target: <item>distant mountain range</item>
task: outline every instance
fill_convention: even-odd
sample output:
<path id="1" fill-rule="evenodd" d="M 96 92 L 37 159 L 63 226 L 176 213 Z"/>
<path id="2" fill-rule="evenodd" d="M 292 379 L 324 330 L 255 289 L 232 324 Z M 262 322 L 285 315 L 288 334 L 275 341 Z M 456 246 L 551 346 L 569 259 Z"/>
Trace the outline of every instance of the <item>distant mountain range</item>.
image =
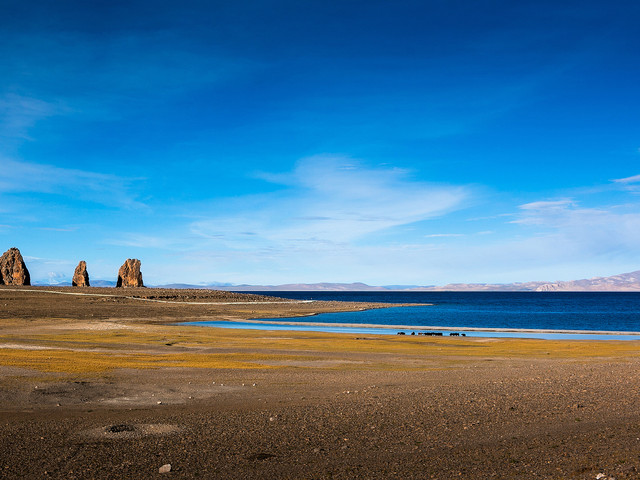
<path id="1" fill-rule="evenodd" d="M 552 291 L 640 291 L 640 271 L 632 272 L 606 277 L 596 277 L 588 279 L 575 280 L 571 281 L 558 281 L 552 282 L 536 281 L 521 283 L 499 284 L 448 284 L 443 286 L 429 287 L 421 287 L 413 288 L 410 290 L 425 291 L 535 291 L 539 292 Z"/>
<path id="2" fill-rule="evenodd" d="M 396 285 L 378 286 L 372 286 L 362 283 L 325 283 L 303 284 L 259 285 L 212 285 L 208 286 L 184 285 L 167 285 L 162 287 L 171 288 L 208 288 L 231 291 L 257 291 L 261 292 L 276 291 L 540 291 L 640 291 L 640 270 L 628 273 L 613 276 L 569 281 L 557 281 L 553 282 L 539 281 L 520 283 L 498 284 L 474 283 L 459 283 L 440 286 Z"/>
<path id="3" fill-rule="evenodd" d="M 236 285 L 225 283 L 216 283 L 204 285 L 196 285 L 179 283 L 154 286 L 160 288 L 189 289 L 209 289 L 231 291 L 247 291 L 258 292 L 281 291 L 536 291 L 540 292 L 553 291 L 640 291 L 640 270 L 628 273 L 606 277 L 567 281 L 558 281 L 552 282 L 536 281 L 521 283 L 497 284 L 475 283 L 458 283 L 439 286 L 397 285 L 377 286 L 372 286 L 362 283 L 330 283 L 263 285 Z M 115 282 L 104 280 L 91 280 L 91 285 L 98 287 L 115 287 Z M 68 286 L 70 282 L 56 284 L 56 286 Z M 44 282 L 33 283 L 37 285 L 52 285 Z"/>

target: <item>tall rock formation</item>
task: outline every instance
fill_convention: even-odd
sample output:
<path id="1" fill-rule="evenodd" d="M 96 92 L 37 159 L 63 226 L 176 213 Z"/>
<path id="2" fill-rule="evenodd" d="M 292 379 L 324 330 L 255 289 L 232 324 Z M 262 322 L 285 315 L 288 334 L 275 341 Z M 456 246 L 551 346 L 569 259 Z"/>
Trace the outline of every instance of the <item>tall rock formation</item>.
<path id="1" fill-rule="evenodd" d="M 89 276 L 86 267 L 86 262 L 83 260 L 79 262 L 79 263 L 74 272 L 72 280 L 72 286 L 85 287 L 90 287 Z"/>
<path id="2" fill-rule="evenodd" d="M 0 259 L 0 285 L 30 285 L 30 276 L 19 249 L 15 248 L 11 248 L 5 252 Z"/>
<path id="3" fill-rule="evenodd" d="M 118 274 L 116 287 L 143 287 L 142 274 L 140 270 L 141 262 L 137 259 L 127 259 L 124 264 L 120 268 Z"/>

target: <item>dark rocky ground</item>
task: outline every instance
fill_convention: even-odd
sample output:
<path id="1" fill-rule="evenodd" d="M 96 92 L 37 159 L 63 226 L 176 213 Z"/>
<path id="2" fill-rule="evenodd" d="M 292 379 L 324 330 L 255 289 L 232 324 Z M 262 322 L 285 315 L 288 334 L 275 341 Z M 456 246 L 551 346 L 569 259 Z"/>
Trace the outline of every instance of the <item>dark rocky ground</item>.
<path id="1" fill-rule="evenodd" d="M 153 478 L 164 463 L 173 466 L 169 475 L 176 478 L 502 478 L 595 479 L 599 473 L 609 478 L 640 478 L 640 400 L 637 362 L 593 363 L 504 361 L 467 364 L 460 368 L 422 372 L 274 371 L 270 372 L 224 371 L 143 372 L 150 401 L 108 404 L 102 400 L 123 385 L 94 383 L 52 384 L 30 392 L 14 404 L 3 403 L 0 413 L 0 466 L 3 478 Z M 123 381 L 136 381 L 135 376 L 124 375 Z M 209 385 L 210 378 L 216 378 L 218 387 Z"/>
<path id="2" fill-rule="evenodd" d="M 126 318 L 130 321 L 139 321 L 149 323 L 164 323 L 168 320 L 181 321 L 215 318 L 240 318 L 303 316 L 326 312 L 361 310 L 367 308 L 381 308 L 380 303 L 319 302 L 305 303 L 291 301 L 291 305 L 282 305 L 287 300 L 278 297 L 200 289 L 121 288 L 77 287 L 32 287 L 0 286 L 0 319 L 42 320 L 49 321 L 53 318 L 66 319 L 99 319 Z"/>

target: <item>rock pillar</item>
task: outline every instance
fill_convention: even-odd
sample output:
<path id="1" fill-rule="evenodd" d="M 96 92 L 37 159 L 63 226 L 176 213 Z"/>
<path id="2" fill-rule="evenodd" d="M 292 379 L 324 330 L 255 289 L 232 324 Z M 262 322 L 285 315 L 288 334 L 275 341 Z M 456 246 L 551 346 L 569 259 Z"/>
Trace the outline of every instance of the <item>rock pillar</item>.
<path id="1" fill-rule="evenodd" d="M 0 285 L 30 285 L 30 276 L 19 249 L 15 248 L 10 248 L 0 258 Z"/>
<path id="2" fill-rule="evenodd" d="M 85 287 L 89 287 L 90 285 L 89 281 L 89 277 L 86 266 L 86 262 L 84 261 L 80 261 L 74 272 L 72 282 L 72 286 Z"/>
<path id="3" fill-rule="evenodd" d="M 120 268 L 118 272 L 117 283 L 116 287 L 143 287 L 142 274 L 140 270 L 141 262 L 137 259 L 127 259 L 123 265 Z"/>

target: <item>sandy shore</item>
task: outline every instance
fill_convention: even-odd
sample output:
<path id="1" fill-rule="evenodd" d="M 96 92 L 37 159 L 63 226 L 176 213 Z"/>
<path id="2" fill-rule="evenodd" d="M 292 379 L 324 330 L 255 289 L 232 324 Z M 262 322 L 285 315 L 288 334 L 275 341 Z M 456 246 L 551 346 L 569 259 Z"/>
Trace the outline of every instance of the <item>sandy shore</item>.
<path id="1" fill-rule="evenodd" d="M 219 329 L 174 325 L 182 321 L 288 317 L 377 306 L 331 302 L 275 303 L 267 297 L 200 291 L 87 289 L 91 296 L 63 295 L 0 287 L 0 478 L 8 478 L 354 478 L 544 478 L 553 479 L 640 478 L 640 341 L 571 341 L 332 334 L 325 333 Z M 171 464 L 170 473 L 157 473 L 164 464 Z"/>

